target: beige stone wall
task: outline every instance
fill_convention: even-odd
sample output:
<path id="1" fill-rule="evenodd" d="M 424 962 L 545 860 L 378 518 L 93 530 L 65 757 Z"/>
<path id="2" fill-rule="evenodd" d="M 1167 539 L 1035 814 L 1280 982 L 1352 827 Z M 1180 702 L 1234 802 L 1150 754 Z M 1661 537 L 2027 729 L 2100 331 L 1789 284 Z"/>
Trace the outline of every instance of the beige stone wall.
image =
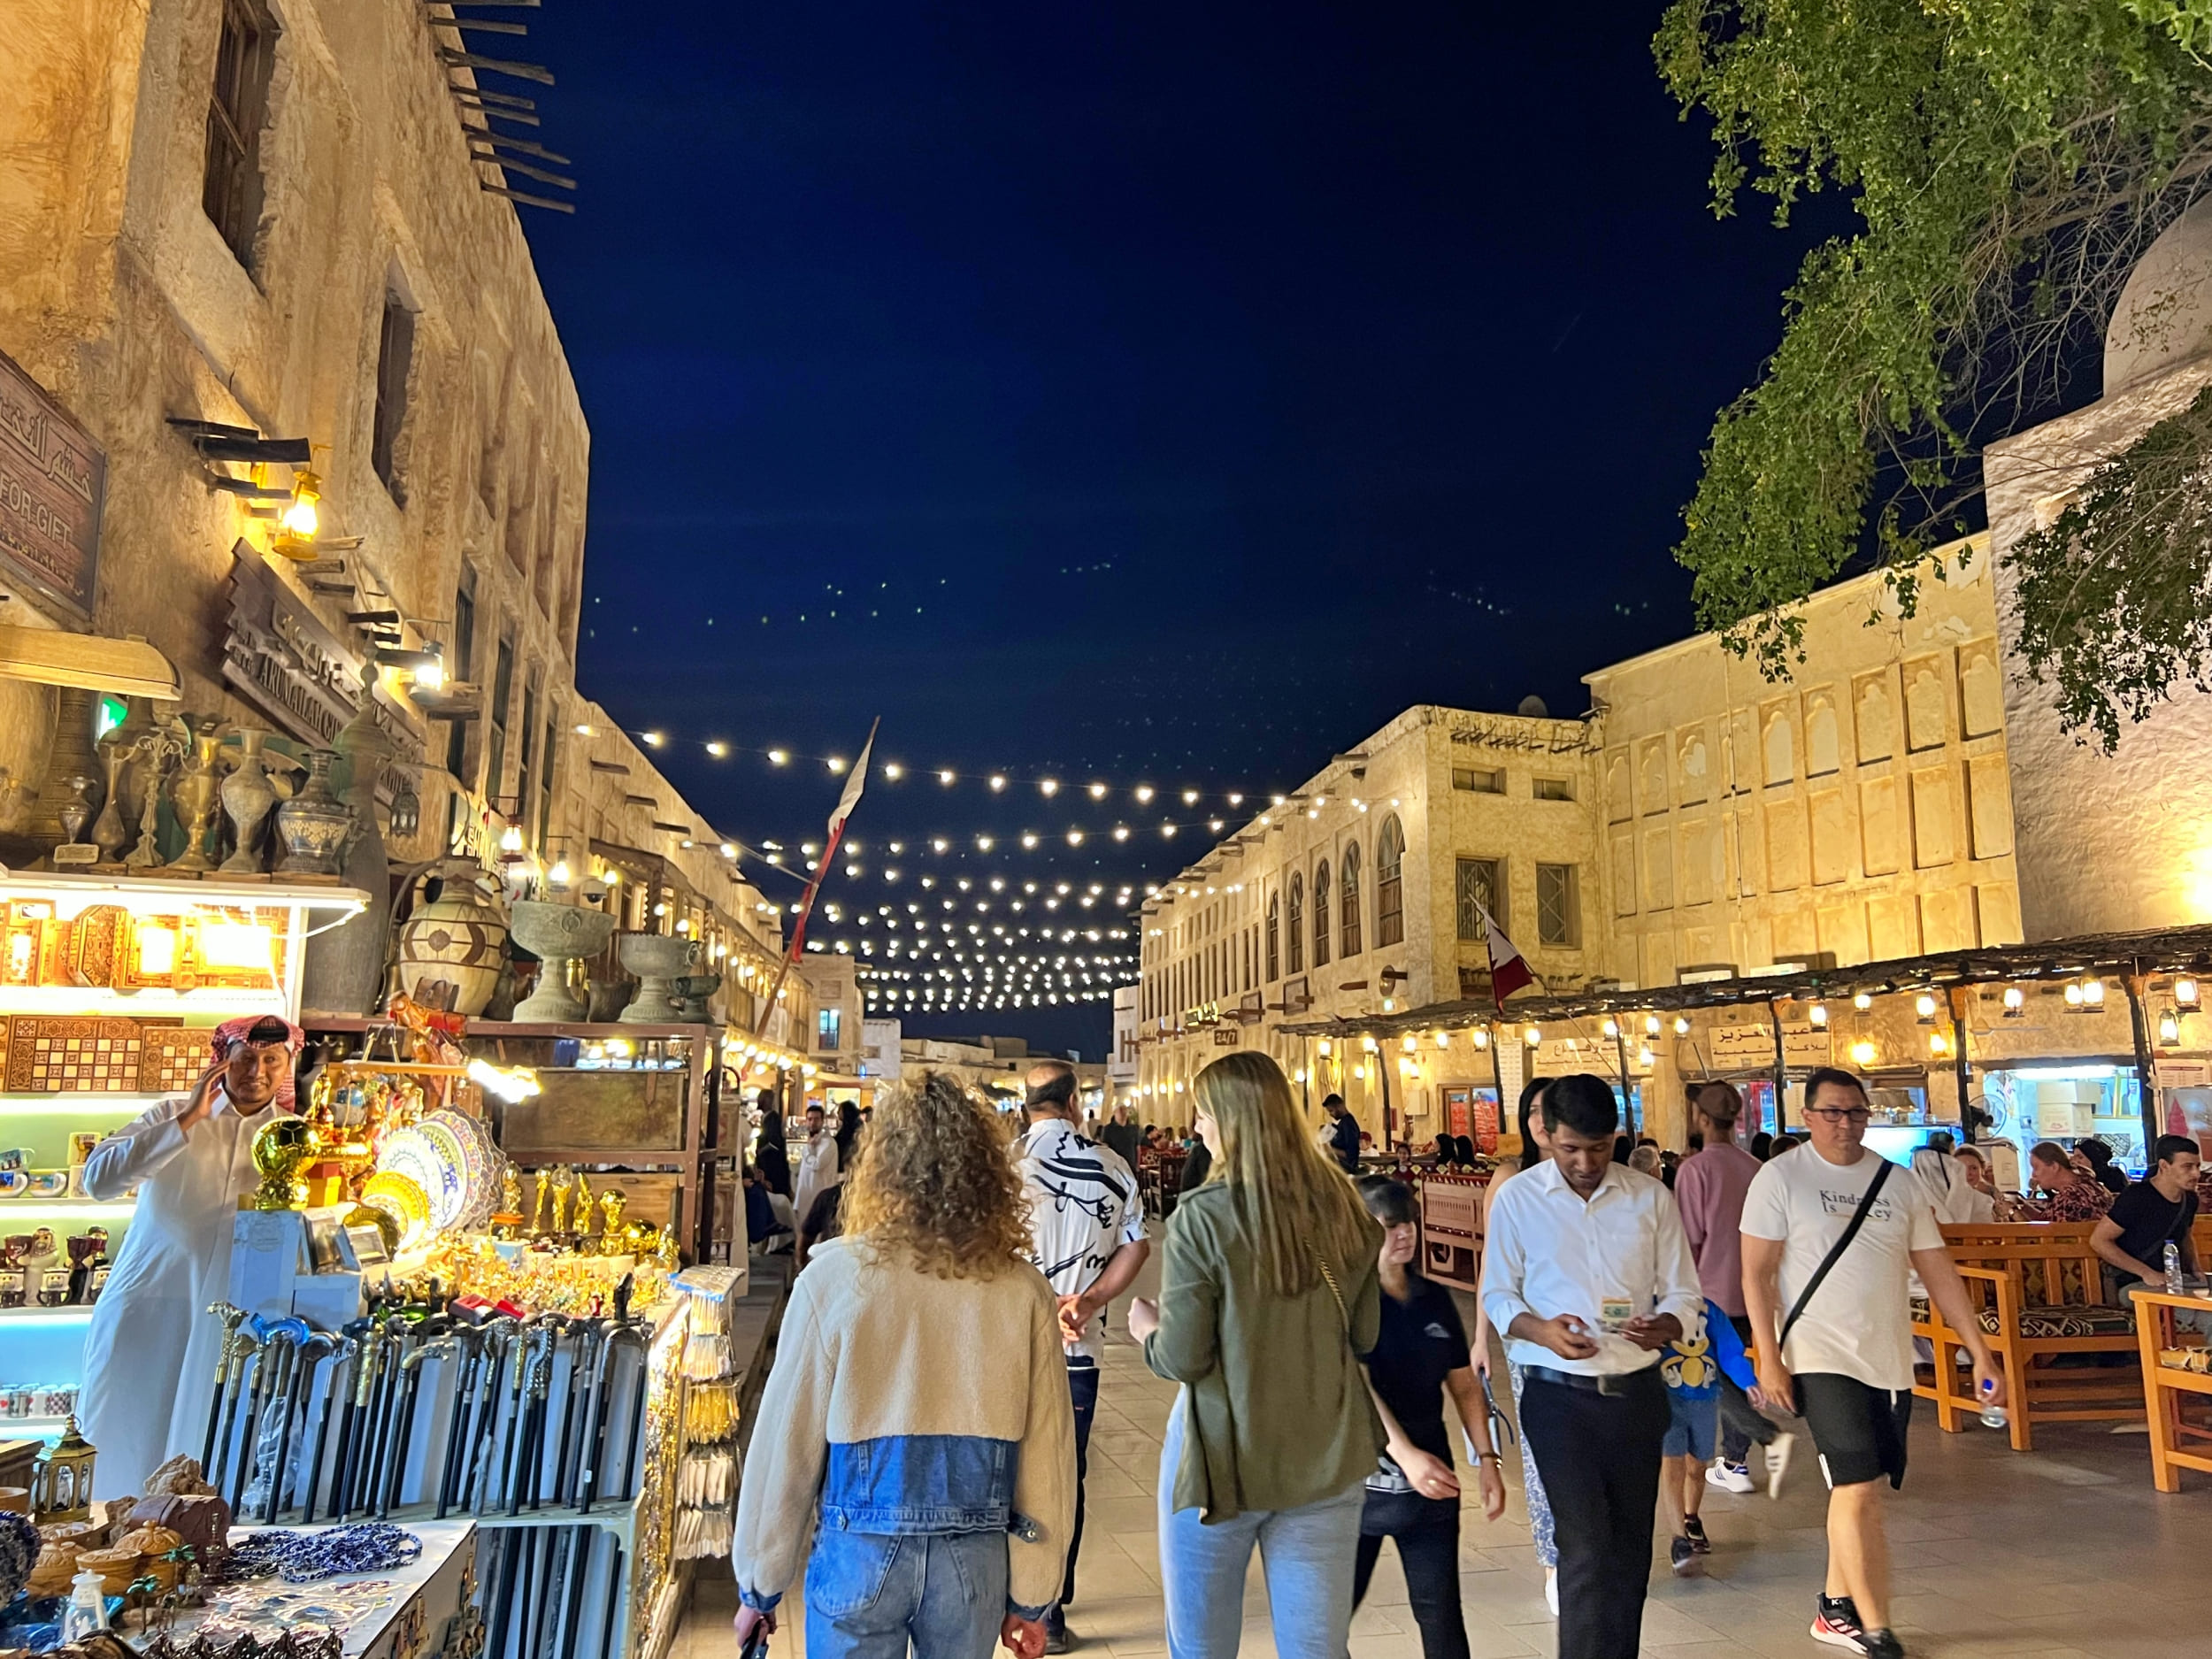
<path id="1" fill-rule="evenodd" d="M 109 457 L 95 630 L 148 637 L 180 671 L 186 709 L 253 723 L 261 718 L 221 686 L 220 652 L 234 545 L 267 546 L 271 528 L 206 485 L 203 463 L 165 419 L 192 416 L 311 440 L 323 487 L 323 535 L 364 538 L 345 557 L 353 595 L 312 593 L 288 569 L 284 575 L 342 639 L 347 609 L 395 608 L 420 621 L 423 638 L 447 639 L 463 562 L 476 571 L 480 680 L 488 687 L 501 634 L 512 637 L 518 664 L 511 721 L 534 679 L 544 720 L 565 731 L 580 584 L 589 435 L 512 206 L 481 191 L 416 0 L 290 0 L 273 11 L 278 27 L 261 148 L 264 201 L 247 265 L 224 242 L 201 205 L 209 104 L 220 16 L 218 0 L 89 6 L 65 0 L 19 0 L 0 34 L 0 345 L 96 435 Z M 369 460 L 386 294 L 398 293 L 416 312 L 415 347 L 393 495 Z M 49 739 L 40 694 L 13 691 L 0 704 L 0 764 L 35 772 Z M 521 746 L 511 734 L 501 777 L 484 777 L 481 733 L 470 741 L 465 783 L 496 799 L 515 793 Z M 444 829 L 435 779 L 423 796 L 426 852 Z M 443 727 L 420 732 L 442 758 Z"/>
<path id="2" fill-rule="evenodd" d="M 1604 722 L 1599 802 L 1612 975 L 1628 985 L 1668 985 L 1684 967 L 1727 964 L 1743 971 L 1825 954 L 1843 964 L 2019 941 L 2021 934 L 2001 663 L 1986 549 L 1946 580 L 1925 582 L 1916 616 L 1902 619 L 1872 576 L 1819 593 L 1806 607 L 1805 662 L 1790 681 L 1771 684 L 1706 634 L 1586 677 Z"/>

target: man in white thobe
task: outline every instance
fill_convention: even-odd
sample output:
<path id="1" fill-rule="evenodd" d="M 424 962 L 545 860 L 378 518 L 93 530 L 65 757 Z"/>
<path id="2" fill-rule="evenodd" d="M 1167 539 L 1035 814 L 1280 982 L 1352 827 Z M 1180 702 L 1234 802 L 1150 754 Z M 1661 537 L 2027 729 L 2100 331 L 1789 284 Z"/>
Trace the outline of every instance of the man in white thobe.
<path id="1" fill-rule="evenodd" d="M 234 1218 L 241 1200 L 259 1184 L 251 1153 L 255 1133 L 276 1113 L 294 1110 L 293 1064 L 303 1033 L 276 1017 L 249 1018 L 217 1026 L 212 1041 L 214 1061 L 187 1096 L 163 1102 L 96 1145 L 85 1164 L 84 1187 L 91 1198 L 109 1202 L 138 1187 L 137 1207 L 88 1330 L 78 1417 L 85 1436 L 97 1450 L 93 1496 L 102 1500 L 142 1493 L 145 1479 L 171 1455 L 201 1452 L 222 1327 L 207 1308 L 227 1296 Z"/>
<path id="2" fill-rule="evenodd" d="M 826 1129 L 825 1109 L 819 1104 L 808 1105 L 804 1115 L 809 1135 L 794 1178 L 793 1209 L 797 1229 L 803 1231 L 814 1202 L 820 1194 L 841 1181 L 839 1150 L 834 1135 Z"/>

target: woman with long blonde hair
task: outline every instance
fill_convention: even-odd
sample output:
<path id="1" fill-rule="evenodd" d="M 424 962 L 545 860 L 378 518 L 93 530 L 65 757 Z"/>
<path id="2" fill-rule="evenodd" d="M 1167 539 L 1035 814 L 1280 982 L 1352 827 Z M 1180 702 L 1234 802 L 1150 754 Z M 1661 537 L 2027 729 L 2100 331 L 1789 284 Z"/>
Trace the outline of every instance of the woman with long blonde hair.
<path id="1" fill-rule="evenodd" d="M 1341 1659 L 1348 1634 L 1364 1482 L 1386 1441 L 1359 1363 L 1379 1333 L 1378 1258 L 1382 1235 L 1345 1173 L 1323 1154 L 1301 1120 L 1280 1067 L 1263 1054 L 1244 1052 L 1217 1060 L 1194 1079 L 1195 1129 L 1214 1156 L 1210 1179 L 1182 1194 L 1167 1228 L 1161 1299 L 1133 1303 L 1129 1324 L 1155 1373 L 1183 1385 L 1165 1437 L 1159 1486 L 1161 1561 L 1171 1659 L 1230 1659 L 1240 1643 L 1244 1576 L 1255 1547 L 1262 1555 L 1279 1659 Z"/>
<path id="2" fill-rule="evenodd" d="M 815 1659 L 911 1648 L 918 1659 L 987 1659 L 995 1636 L 1024 1659 L 1043 1653 L 1045 1613 L 1061 1587 L 1075 1503 L 1073 1421 L 1054 1293 L 1031 1263 L 1023 1190 L 989 1111 L 949 1074 L 933 1073 L 880 1100 L 844 1188 L 841 1237 L 818 1246 L 794 1286 L 746 1463 L 732 1554 L 742 1605 L 735 1621 L 740 1648 L 757 1626 L 775 1629 L 775 1608 L 806 1557 L 806 1650 Z"/>

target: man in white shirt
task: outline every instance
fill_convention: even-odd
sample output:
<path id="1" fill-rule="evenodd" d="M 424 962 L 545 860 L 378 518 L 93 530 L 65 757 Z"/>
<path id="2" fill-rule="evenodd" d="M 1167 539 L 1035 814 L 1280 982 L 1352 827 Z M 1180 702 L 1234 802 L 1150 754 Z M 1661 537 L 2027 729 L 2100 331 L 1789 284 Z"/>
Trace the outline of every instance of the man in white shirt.
<path id="1" fill-rule="evenodd" d="M 1881 1480 L 1902 1486 L 1914 1379 L 1907 1276 L 1916 1270 L 1932 1302 L 1970 1349 L 1980 1394 L 1989 1405 L 2003 1403 L 2005 1386 L 1943 1240 L 1932 1199 L 1916 1175 L 1866 1150 L 1863 1143 L 1870 1114 L 1864 1086 L 1847 1072 L 1823 1067 L 1808 1078 L 1804 1113 L 1810 1138 L 1801 1154 L 1766 1164 L 1747 1193 L 1741 1222 L 1744 1289 L 1757 1364 L 1759 1403 L 1798 1411 L 1806 1420 L 1831 1488 L 1827 1523 L 1830 1563 L 1811 1632 L 1816 1640 L 1878 1659 L 1902 1659 L 1904 1648 L 1888 1625 L 1888 1556 L 1880 1505 Z"/>
<path id="2" fill-rule="evenodd" d="M 1149 1254 L 1136 1173 L 1114 1150 L 1079 1133 L 1075 1122 L 1077 1079 L 1071 1065 L 1049 1060 L 1031 1067 L 1025 1077 L 1025 1105 L 1030 1125 L 1011 1150 L 1027 1194 L 1033 1261 L 1056 1294 L 1074 1415 L 1078 1485 L 1076 1508 L 1061 1595 L 1045 1618 L 1047 1653 L 1064 1653 L 1070 1647 L 1064 1607 L 1072 1601 L 1084 1517 L 1082 1486 L 1087 1463 L 1087 1442 L 1098 1398 L 1104 1310 L 1133 1284 Z"/>
<path id="3" fill-rule="evenodd" d="M 807 1105 L 804 1116 L 808 1135 L 794 1179 L 793 1209 L 800 1230 L 803 1231 L 817 1196 L 841 1180 L 838 1148 L 834 1135 L 826 1130 L 825 1108 L 818 1102 Z"/>
<path id="4" fill-rule="evenodd" d="M 1548 1083 L 1541 1104 L 1553 1155 L 1497 1190 L 1490 1210 L 1480 1295 L 1490 1325 L 1504 1335 L 1509 1359 L 1525 1369 L 1520 1425 L 1555 1516 L 1559 1553 L 1559 1659 L 1636 1659 L 1670 1404 L 1657 1363 L 1667 1343 L 1702 1333 L 1703 1299 L 1675 1200 L 1660 1181 L 1611 1160 L 1619 1112 L 1609 1084 L 1585 1073 Z"/>

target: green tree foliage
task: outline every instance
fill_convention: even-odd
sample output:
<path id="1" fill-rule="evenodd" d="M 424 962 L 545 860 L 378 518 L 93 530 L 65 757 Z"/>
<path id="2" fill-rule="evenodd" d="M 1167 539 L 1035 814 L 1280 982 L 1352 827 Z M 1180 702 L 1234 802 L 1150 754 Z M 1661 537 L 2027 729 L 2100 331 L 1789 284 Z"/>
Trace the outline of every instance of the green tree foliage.
<path id="1" fill-rule="evenodd" d="M 1809 253 L 1785 303 L 1785 334 L 1761 380 L 1718 415 L 1678 556 L 1693 572 L 1698 618 L 1777 678 L 1801 659 L 1800 602 L 1871 543 L 1908 610 L 1931 550 L 1970 528 L 1980 484 L 1979 446 L 2062 405 L 2067 366 L 2095 348 L 2125 277 L 2153 239 L 2212 183 L 2212 0 L 1673 0 L 1654 46 L 1663 76 L 1678 101 L 1715 123 L 1714 207 L 1727 214 L 1747 192 L 1767 197 L 1778 224 L 1812 192 L 1844 192 L 1860 227 Z M 2034 552 L 2022 589 L 2031 669 L 2056 676 L 2067 721 L 2115 741 L 2119 713 L 2139 719 L 2177 675 L 2203 670 L 2205 582 L 2161 565 L 2204 519 L 2171 480 L 2193 476 L 2212 439 L 2212 418 L 2193 411 L 2159 440 L 2158 459 L 2118 457 Z"/>

